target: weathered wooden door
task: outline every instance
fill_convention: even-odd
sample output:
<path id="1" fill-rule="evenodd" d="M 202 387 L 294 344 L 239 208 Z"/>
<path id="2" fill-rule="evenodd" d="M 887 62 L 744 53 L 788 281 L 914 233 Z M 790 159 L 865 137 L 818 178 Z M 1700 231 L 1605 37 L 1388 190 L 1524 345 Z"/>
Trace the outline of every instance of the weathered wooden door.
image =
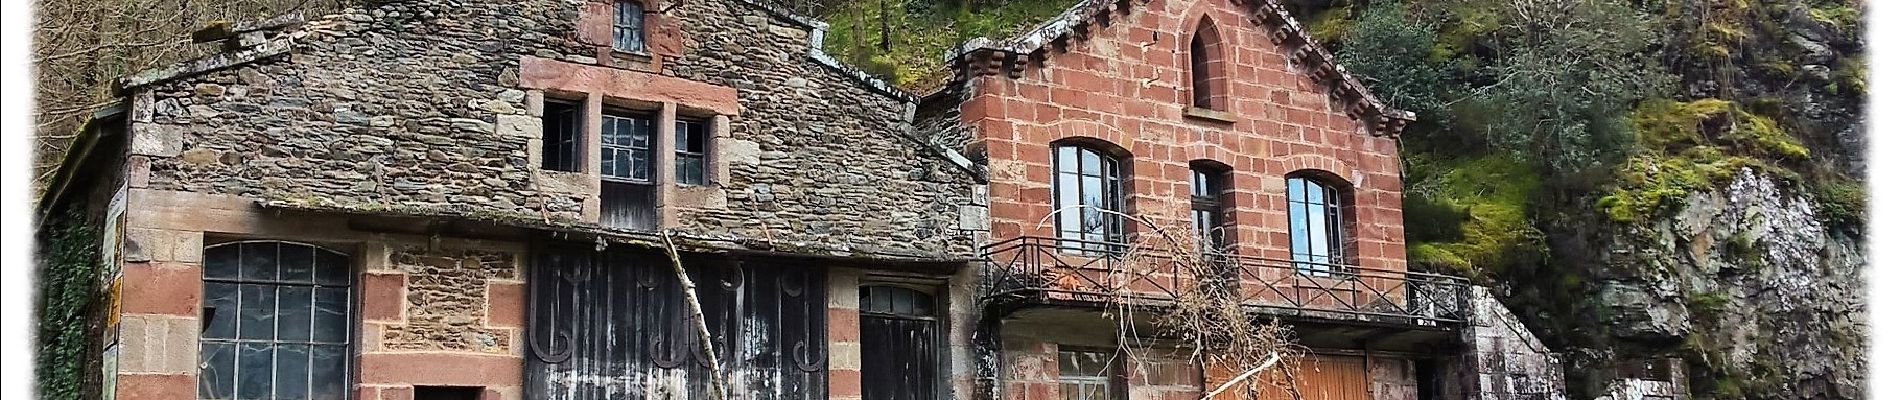
<path id="1" fill-rule="evenodd" d="M 938 373 L 940 339 L 935 304 L 930 295 L 913 289 L 885 286 L 867 286 L 860 289 L 860 337 L 862 345 L 863 400 L 925 400 L 938 398 L 940 377 Z"/>
<path id="2" fill-rule="evenodd" d="M 1294 394 L 1287 387 L 1298 390 L 1298 400 L 1372 400 L 1367 371 L 1363 357 L 1309 354 L 1295 359 L 1283 360 L 1294 367 L 1293 381 L 1290 386 L 1279 374 L 1257 374 L 1252 379 L 1251 385 L 1243 384 L 1233 386 L 1229 390 L 1213 397 L 1218 400 L 1295 400 Z M 1211 390 L 1227 382 L 1236 372 L 1218 369 L 1209 369 L 1204 375 L 1204 386 L 1206 390 Z"/>
<path id="3" fill-rule="evenodd" d="M 1300 400 L 1371 400 L 1371 394 L 1365 359 L 1359 356 L 1321 355 L 1315 354 L 1294 360 L 1296 368 L 1293 386 L 1299 390 Z M 1273 390 L 1269 389 L 1267 399 L 1293 399 L 1292 394 L 1283 390 Z"/>
<path id="4" fill-rule="evenodd" d="M 525 336 L 527 363 L 525 398 L 558 400 L 707 399 L 713 378 L 709 361 L 699 349 L 699 337 L 686 315 L 680 284 L 667 259 L 657 252 L 617 249 L 594 251 L 591 246 L 542 246 L 529 273 L 530 319 Z M 815 400 L 826 399 L 825 280 L 823 269 L 787 262 L 687 255 L 683 263 L 696 287 L 730 398 Z"/>

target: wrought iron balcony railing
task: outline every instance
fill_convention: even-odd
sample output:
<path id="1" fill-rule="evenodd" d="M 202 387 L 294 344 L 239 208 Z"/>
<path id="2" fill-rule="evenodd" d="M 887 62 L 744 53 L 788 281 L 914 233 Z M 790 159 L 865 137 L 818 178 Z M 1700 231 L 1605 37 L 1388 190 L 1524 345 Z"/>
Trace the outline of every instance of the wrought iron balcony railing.
<path id="1" fill-rule="evenodd" d="M 1095 304 L 1118 300 L 1163 306 L 1191 289 L 1231 296 L 1251 311 L 1280 315 L 1431 326 L 1462 323 L 1468 318 L 1468 279 L 1438 274 L 1358 268 L 1354 266 L 1270 259 L 1261 257 L 1211 253 L 1201 254 L 1200 268 L 1169 252 L 1121 244 L 1038 237 L 1019 237 L 985 245 L 985 301 L 1029 301 Z"/>

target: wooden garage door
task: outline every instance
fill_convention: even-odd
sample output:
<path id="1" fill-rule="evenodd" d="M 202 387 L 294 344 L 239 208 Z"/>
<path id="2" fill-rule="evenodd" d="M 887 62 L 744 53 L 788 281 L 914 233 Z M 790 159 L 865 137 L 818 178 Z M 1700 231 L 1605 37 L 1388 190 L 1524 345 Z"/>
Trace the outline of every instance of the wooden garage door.
<path id="1" fill-rule="evenodd" d="M 1358 356 L 1309 355 L 1293 361 L 1295 366 L 1293 387 L 1299 391 L 1299 400 L 1370 400 L 1371 396 L 1364 359 Z M 1215 398 L 1222 400 L 1294 400 L 1293 393 L 1278 386 L 1284 380 L 1277 376 L 1257 376 L 1256 393 L 1247 393 L 1238 386 Z M 1208 371 L 1206 387 L 1210 390 L 1224 383 L 1233 374 L 1220 371 Z"/>

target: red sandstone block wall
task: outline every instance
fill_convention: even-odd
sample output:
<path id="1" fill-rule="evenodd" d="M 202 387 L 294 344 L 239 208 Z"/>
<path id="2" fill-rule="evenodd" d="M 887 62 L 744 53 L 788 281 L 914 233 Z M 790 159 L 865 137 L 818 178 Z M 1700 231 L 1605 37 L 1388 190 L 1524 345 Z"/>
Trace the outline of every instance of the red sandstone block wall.
<path id="1" fill-rule="evenodd" d="M 1375 137 L 1331 100 L 1325 90 L 1288 62 L 1286 51 L 1272 42 L 1266 29 L 1247 22 L 1240 6 L 1220 1 L 1155 0 L 1113 20 L 1090 38 L 1063 51 L 1052 50 L 1044 62 L 1031 64 L 1019 79 L 998 75 L 973 77 L 971 99 L 961 106 L 963 121 L 974 127 L 989 157 L 992 236 L 1001 240 L 1023 235 L 1054 236 L 1053 227 L 1042 218 L 1052 212 L 1050 142 L 1067 138 L 1090 138 L 1111 143 L 1128 153 L 1128 206 L 1135 213 L 1154 217 L 1185 229 L 1189 224 L 1189 161 L 1212 160 L 1232 168 L 1233 235 L 1243 254 L 1279 259 L 1290 258 L 1284 176 L 1299 170 L 1323 170 L 1350 185 L 1345 224 L 1348 261 L 1369 269 L 1403 270 L 1405 266 L 1397 144 L 1395 139 Z M 1224 102 L 1214 107 L 1231 113 L 1231 123 L 1183 115 L 1189 101 L 1185 68 L 1190 34 L 1203 16 L 1215 22 L 1220 50 L 1215 55 L 1224 78 Z"/>

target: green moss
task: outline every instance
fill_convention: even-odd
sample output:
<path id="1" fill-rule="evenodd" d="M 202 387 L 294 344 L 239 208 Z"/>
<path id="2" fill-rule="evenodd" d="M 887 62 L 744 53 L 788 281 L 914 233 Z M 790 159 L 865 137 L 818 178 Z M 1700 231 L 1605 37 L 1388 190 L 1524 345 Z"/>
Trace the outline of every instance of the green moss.
<path id="1" fill-rule="evenodd" d="M 1307 27 L 1309 35 L 1313 38 L 1323 43 L 1339 43 L 1352 29 L 1353 21 L 1351 17 L 1353 7 L 1349 4 L 1341 6 L 1329 8 L 1316 13 L 1305 21 L 1302 21 L 1302 25 Z"/>
<path id="2" fill-rule="evenodd" d="M 1503 28 L 1503 18 L 1499 13 L 1500 9 L 1493 7 L 1456 7 L 1448 10 L 1448 21 L 1442 25 L 1432 52 L 1436 60 L 1450 60 L 1466 54 L 1472 54 L 1479 48 L 1486 46 L 1492 35 Z"/>
<path id="3" fill-rule="evenodd" d="M 1747 168 L 1781 177 L 1792 177 L 1793 173 L 1775 163 L 1763 160 L 1803 161 L 1809 158 L 1808 149 L 1800 144 L 1771 118 L 1743 111 L 1729 101 L 1717 99 L 1703 99 L 1694 101 L 1650 100 L 1638 106 L 1631 119 L 1643 149 L 1622 167 L 1617 184 L 1597 200 L 1597 207 L 1615 222 L 1641 222 L 1660 212 L 1675 210 L 1690 193 L 1709 190 L 1717 184 L 1730 180 L 1737 171 Z"/>
<path id="4" fill-rule="evenodd" d="M 1427 237 L 1412 235 L 1407 242 L 1408 259 L 1415 263 L 1437 269 L 1465 273 L 1478 273 L 1477 268 L 1507 265 L 1512 258 L 1527 256 L 1527 249 L 1542 236 L 1532 224 L 1529 211 L 1531 199 L 1539 186 L 1538 176 L 1533 168 L 1503 153 L 1488 156 L 1448 160 L 1423 168 L 1440 172 L 1406 195 L 1456 211 L 1449 214 L 1458 216 L 1457 221 L 1429 222 L 1434 224 L 1451 223 L 1458 227 L 1455 235 L 1437 234 Z M 1409 213 L 1423 206 L 1408 207 L 1408 222 L 1419 221 L 1411 218 Z"/>
<path id="5" fill-rule="evenodd" d="M 1860 25 L 1861 15 L 1860 10 L 1851 2 L 1841 2 L 1837 4 L 1814 6 L 1807 11 L 1810 18 L 1842 33 L 1856 36 Z"/>
<path id="6" fill-rule="evenodd" d="M 1701 99 L 1686 103 L 1669 100 L 1651 100 L 1639 105 L 1632 118 L 1642 145 L 1653 150 L 1669 150 L 1708 144 L 1723 144 L 1744 154 L 1771 159 L 1806 160 L 1810 151 L 1784 130 L 1772 118 L 1742 110 L 1730 101 L 1718 99 Z"/>
<path id="7" fill-rule="evenodd" d="M 1785 60 L 1776 60 L 1761 63 L 1757 66 L 1770 73 L 1774 77 L 1782 79 L 1787 79 L 1795 77 L 1795 68 L 1792 63 Z"/>
<path id="8" fill-rule="evenodd" d="M 1715 292 L 1693 292 L 1685 296 L 1685 304 L 1693 316 L 1702 321 L 1713 323 L 1712 319 L 1719 315 L 1727 306 L 1729 302 L 1729 296 Z"/>
<path id="9" fill-rule="evenodd" d="M 1866 76 L 1866 63 L 1863 56 L 1855 56 L 1843 60 L 1833 76 L 1833 86 L 1837 88 L 1837 92 L 1856 95 L 1865 94 L 1867 89 Z"/>
<path id="10" fill-rule="evenodd" d="M 830 26 L 824 45 L 826 51 L 868 72 L 888 79 L 898 86 L 915 91 L 927 90 L 941 84 L 949 71 L 943 67 L 943 52 L 975 37 L 1007 38 L 1033 27 L 1058 14 L 1074 4 L 1073 0 L 1027 0 L 1004 2 L 993 5 L 974 5 L 970 2 L 910 2 L 879 0 L 851 0 L 835 6 L 824 18 Z"/>
<path id="11" fill-rule="evenodd" d="M 1848 225 L 1858 225 L 1864 221 L 1866 202 L 1867 202 L 1865 190 L 1860 184 L 1851 182 L 1835 182 L 1821 185 L 1814 194 L 1817 205 L 1817 214 L 1822 220 L 1831 224 Z"/>

